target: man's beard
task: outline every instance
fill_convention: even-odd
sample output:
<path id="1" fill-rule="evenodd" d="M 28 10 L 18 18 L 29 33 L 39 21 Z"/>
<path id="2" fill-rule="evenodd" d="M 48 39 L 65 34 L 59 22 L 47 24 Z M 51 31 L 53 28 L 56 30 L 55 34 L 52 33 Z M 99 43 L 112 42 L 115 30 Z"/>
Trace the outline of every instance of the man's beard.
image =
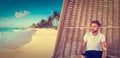
<path id="1" fill-rule="evenodd" d="M 99 31 L 97 30 L 92 29 L 92 33 L 95 33 Z"/>

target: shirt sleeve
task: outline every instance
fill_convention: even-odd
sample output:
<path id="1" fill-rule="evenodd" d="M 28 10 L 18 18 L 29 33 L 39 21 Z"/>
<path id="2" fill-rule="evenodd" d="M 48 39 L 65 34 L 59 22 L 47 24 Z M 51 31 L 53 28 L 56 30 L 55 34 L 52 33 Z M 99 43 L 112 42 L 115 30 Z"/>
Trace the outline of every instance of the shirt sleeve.
<path id="1" fill-rule="evenodd" d="M 88 33 L 86 33 L 83 38 L 84 41 L 87 41 L 88 37 Z"/>
<path id="2" fill-rule="evenodd" d="M 104 35 L 101 36 L 102 42 L 106 41 L 106 39 Z"/>

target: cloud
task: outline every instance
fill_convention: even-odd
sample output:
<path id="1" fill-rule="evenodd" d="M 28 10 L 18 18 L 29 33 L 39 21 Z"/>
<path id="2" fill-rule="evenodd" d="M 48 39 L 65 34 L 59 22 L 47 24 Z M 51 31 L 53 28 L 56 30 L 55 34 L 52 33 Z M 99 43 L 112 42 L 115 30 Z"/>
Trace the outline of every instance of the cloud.
<path id="1" fill-rule="evenodd" d="M 30 14 L 30 12 L 25 10 L 23 11 L 15 12 L 15 17 L 20 18 L 25 16 L 29 14 Z"/>

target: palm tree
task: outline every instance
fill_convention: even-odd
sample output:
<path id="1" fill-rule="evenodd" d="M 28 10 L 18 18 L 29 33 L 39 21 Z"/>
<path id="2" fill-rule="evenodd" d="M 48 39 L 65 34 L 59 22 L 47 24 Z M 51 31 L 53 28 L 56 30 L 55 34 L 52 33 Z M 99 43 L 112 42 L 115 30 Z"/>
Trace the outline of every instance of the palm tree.
<path id="1" fill-rule="evenodd" d="M 38 23 L 37 24 L 33 23 L 34 24 L 30 27 L 40 28 L 51 27 L 53 27 L 53 25 L 58 24 L 58 23 L 60 16 L 60 12 L 58 11 L 54 11 L 53 14 L 53 16 L 49 16 L 47 21 L 44 19 L 43 19 Z M 54 24 L 54 22 L 55 22 L 55 23 Z M 56 22 L 57 22 L 57 23 L 56 24 Z"/>
<path id="2" fill-rule="evenodd" d="M 53 13 L 54 17 L 53 24 L 54 28 L 57 28 L 59 21 L 60 16 L 60 12 L 58 11 L 54 11 Z"/>
<path id="3" fill-rule="evenodd" d="M 36 28 L 36 24 L 34 22 L 31 26 L 32 28 Z"/>
<path id="4" fill-rule="evenodd" d="M 46 22 L 47 24 L 47 21 L 43 19 L 40 21 L 39 27 L 42 28 L 47 26 Z"/>
<path id="5" fill-rule="evenodd" d="M 48 19 L 49 23 L 50 22 L 54 20 L 54 16 L 49 16 Z"/>
<path id="6" fill-rule="evenodd" d="M 45 21 L 47 20 L 43 19 L 39 22 L 42 23 L 47 22 Z"/>
<path id="7" fill-rule="evenodd" d="M 53 13 L 55 18 L 58 20 L 59 20 L 60 16 L 60 12 L 58 11 L 54 11 Z"/>
<path id="8" fill-rule="evenodd" d="M 49 16 L 48 18 L 48 22 L 46 23 L 50 26 L 47 27 L 53 27 L 53 23 L 52 23 L 54 19 L 54 16 Z"/>
<path id="9" fill-rule="evenodd" d="M 40 23 L 37 23 L 36 26 L 36 28 L 39 28 L 40 27 Z"/>

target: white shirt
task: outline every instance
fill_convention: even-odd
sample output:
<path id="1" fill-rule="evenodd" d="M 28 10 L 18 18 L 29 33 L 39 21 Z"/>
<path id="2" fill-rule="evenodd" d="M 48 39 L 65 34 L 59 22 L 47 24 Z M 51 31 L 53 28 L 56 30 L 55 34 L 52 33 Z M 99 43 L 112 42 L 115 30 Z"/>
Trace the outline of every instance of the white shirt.
<path id="1" fill-rule="evenodd" d="M 83 39 L 83 40 L 87 42 L 87 48 L 86 46 L 87 50 L 91 50 L 102 51 L 102 47 L 101 43 L 105 41 L 105 36 L 99 32 L 98 33 L 95 37 L 92 33 L 93 32 L 90 32 L 86 33 Z"/>

